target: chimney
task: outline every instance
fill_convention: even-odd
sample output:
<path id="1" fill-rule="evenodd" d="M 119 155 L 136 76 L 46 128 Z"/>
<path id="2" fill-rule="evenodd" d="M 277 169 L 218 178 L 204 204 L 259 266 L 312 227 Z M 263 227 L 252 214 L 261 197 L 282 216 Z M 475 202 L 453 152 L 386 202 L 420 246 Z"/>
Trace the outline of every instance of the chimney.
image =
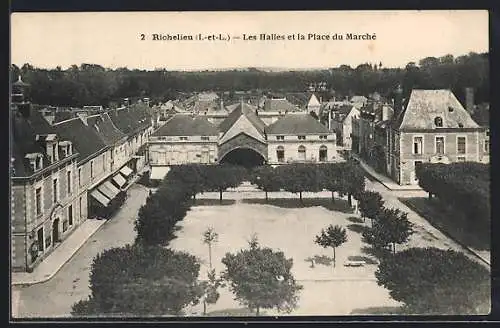
<path id="1" fill-rule="evenodd" d="M 466 87 L 465 90 L 465 104 L 466 110 L 470 113 L 468 114 L 473 114 L 474 110 L 474 89 L 470 87 Z"/>
<path id="2" fill-rule="evenodd" d="M 402 97 L 403 91 L 400 84 L 398 84 L 398 85 L 394 91 L 394 117 L 398 117 L 402 110 Z"/>

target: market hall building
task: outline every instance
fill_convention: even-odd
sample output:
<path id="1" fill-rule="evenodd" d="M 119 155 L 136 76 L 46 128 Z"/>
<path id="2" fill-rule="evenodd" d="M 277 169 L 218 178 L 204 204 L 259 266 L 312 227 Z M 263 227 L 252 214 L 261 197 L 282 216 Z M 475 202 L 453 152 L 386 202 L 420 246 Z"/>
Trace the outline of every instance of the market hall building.
<path id="1" fill-rule="evenodd" d="M 335 135 L 308 113 L 300 112 L 291 112 L 284 115 L 270 124 L 266 124 L 259 116 L 258 108 L 248 103 L 240 102 L 227 118 L 218 125 L 212 123 L 203 116 L 191 114 L 177 114 L 151 135 L 148 144 L 148 153 L 151 169 L 151 179 L 162 179 L 168 171 L 170 166 L 190 163 L 211 164 L 224 163 L 235 164 L 250 167 L 263 164 L 276 165 L 305 162 L 314 163 L 334 162 L 339 160 L 336 149 Z"/>

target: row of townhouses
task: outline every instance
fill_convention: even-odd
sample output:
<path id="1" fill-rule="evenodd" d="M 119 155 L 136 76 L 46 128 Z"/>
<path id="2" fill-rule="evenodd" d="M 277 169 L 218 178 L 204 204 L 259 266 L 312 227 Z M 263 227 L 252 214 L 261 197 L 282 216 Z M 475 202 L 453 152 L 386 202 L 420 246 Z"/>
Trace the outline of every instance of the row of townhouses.
<path id="1" fill-rule="evenodd" d="M 149 136 L 152 132 L 152 119 L 147 107 L 133 105 L 111 110 L 96 110 L 80 111 L 77 116 L 55 122 L 48 119 L 25 98 L 26 84 L 19 79 L 12 87 L 11 118 L 11 244 L 12 261 L 11 266 L 13 271 L 31 271 L 72 233 L 84 221 L 94 216 L 93 209 L 101 207 L 106 208 L 119 193 L 123 194 L 134 174 L 141 171 L 147 160 L 146 144 Z"/>

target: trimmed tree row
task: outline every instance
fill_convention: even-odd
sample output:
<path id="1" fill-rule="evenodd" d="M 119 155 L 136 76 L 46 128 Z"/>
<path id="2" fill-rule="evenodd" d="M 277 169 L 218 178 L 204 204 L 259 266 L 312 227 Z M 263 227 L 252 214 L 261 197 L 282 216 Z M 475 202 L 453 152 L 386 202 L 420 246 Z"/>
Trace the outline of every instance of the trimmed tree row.
<path id="1" fill-rule="evenodd" d="M 279 166 L 275 168 L 268 166 L 262 166 L 255 169 L 252 173 L 251 180 L 258 188 L 266 193 L 266 201 L 268 198 L 268 192 L 284 190 L 299 195 L 300 201 L 303 204 L 302 192 L 318 192 L 324 190 L 332 191 L 332 202 L 335 202 L 334 192 L 336 192 L 341 196 L 347 195 L 349 206 L 352 206 L 352 197 L 357 198 L 361 192 L 365 189 L 365 177 L 364 172 L 358 164 L 349 160 L 348 162 L 325 164 L 290 164 Z"/>

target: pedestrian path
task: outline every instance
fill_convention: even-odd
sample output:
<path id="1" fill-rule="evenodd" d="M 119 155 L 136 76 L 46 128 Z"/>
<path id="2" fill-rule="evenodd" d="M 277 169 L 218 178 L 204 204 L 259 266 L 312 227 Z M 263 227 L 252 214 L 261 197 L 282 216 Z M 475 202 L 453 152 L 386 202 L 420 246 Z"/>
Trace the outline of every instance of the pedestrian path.
<path id="1" fill-rule="evenodd" d="M 16 272 L 12 273 L 12 285 L 29 285 L 44 282 L 50 279 L 61 269 L 64 264 L 68 262 L 71 258 L 83 245 L 106 221 L 104 220 L 87 219 L 66 239 L 54 249 L 52 253 L 39 264 L 32 273 L 24 272 Z"/>
<path id="2" fill-rule="evenodd" d="M 352 156 L 358 160 L 360 164 L 367 173 L 376 180 L 385 186 L 387 189 L 395 191 L 401 191 L 414 190 L 421 191 L 422 189 L 418 184 L 412 185 L 400 185 L 386 176 L 377 172 L 370 166 L 365 162 L 358 156 L 353 154 Z"/>

